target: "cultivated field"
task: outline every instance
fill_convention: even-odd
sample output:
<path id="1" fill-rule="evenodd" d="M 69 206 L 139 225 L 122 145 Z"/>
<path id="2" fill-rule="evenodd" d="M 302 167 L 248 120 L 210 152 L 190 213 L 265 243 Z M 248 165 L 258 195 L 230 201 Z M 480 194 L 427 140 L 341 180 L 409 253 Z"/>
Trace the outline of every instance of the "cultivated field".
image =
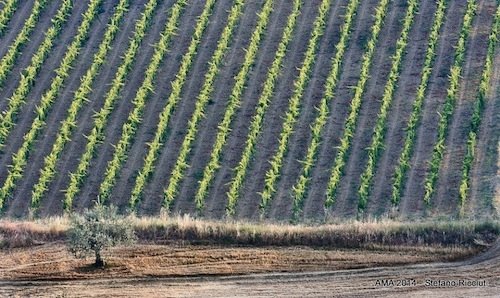
<path id="1" fill-rule="evenodd" d="M 89 207 L 96 198 L 141 215 L 159 215 L 161 210 L 210 218 L 234 218 L 306 221 L 386 216 L 415 219 L 426 217 L 489 217 L 498 215 L 498 170 L 500 58 L 497 42 L 500 25 L 500 7 L 495 0 L 409 0 L 309 0 L 210 0 L 202 1 L 180 0 L 42 0 L 24 1 L 7 0 L 0 4 L 0 206 L 6 217 L 47 216 Z"/>

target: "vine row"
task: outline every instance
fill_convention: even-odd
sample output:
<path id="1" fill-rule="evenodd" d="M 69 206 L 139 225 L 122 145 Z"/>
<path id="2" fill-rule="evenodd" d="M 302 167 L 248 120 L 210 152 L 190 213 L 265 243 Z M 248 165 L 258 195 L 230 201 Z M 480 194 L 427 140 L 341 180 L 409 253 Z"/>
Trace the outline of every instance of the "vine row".
<path id="1" fill-rule="evenodd" d="M 71 210 L 74 199 L 79 192 L 82 184 L 87 176 L 91 161 L 95 154 L 98 144 L 104 140 L 104 129 L 107 125 L 109 116 L 113 110 L 115 102 L 119 99 L 120 95 L 125 79 L 130 71 L 138 53 L 140 46 L 145 35 L 151 24 L 153 14 L 158 4 L 158 0 L 149 0 L 145 7 L 144 11 L 141 13 L 141 17 L 136 21 L 134 33 L 129 43 L 129 45 L 124 55 L 122 63 L 119 67 L 111 84 L 110 90 L 106 94 L 103 107 L 94 116 L 94 125 L 91 132 L 87 137 L 87 143 L 83 154 L 75 171 L 70 174 L 70 181 L 68 187 L 65 191 L 64 208 L 67 211 Z"/>
<path id="2" fill-rule="evenodd" d="M 217 47 L 209 63 L 209 69 L 205 75 L 204 82 L 195 104 L 195 109 L 187 126 L 187 133 L 181 146 L 179 154 L 170 177 L 168 185 L 164 190 L 164 207 L 168 210 L 178 191 L 178 185 L 184 175 L 185 169 L 189 166 L 187 162 L 188 156 L 191 150 L 192 143 L 194 140 L 198 129 L 198 125 L 203 116 L 204 109 L 211 96 L 214 86 L 214 80 L 219 71 L 220 65 L 226 53 L 232 38 L 233 33 L 237 23 L 241 16 L 245 0 L 236 0 L 230 11 L 227 23 L 218 41 Z"/>

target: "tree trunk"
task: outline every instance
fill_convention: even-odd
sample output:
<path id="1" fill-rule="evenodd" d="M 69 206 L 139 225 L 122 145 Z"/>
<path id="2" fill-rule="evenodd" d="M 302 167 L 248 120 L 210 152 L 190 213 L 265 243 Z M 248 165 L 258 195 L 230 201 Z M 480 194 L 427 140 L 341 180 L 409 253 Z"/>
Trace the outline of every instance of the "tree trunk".
<path id="1" fill-rule="evenodd" d="M 101 259 L 100 251 L 95 251 L 95 262 L 94 266 L 98 268 L 100 268 L 104 267 L 104 262 L 102 258 Z"/>

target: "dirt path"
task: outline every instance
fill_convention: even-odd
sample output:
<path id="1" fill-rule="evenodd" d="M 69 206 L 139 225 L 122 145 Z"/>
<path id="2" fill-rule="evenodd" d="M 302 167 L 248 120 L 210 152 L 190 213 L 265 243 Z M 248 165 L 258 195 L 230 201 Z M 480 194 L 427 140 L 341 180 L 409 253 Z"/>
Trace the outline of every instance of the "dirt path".
<path id="1" fill-rule="evenodd" d="M 499 242 L 488 251 L 464 261 L 446 263 L 442 257 L 450 254 L 446 251 L 422 252 L 413 256 L 403 250 L 398 252 L 313 250 L 306 248 L 237 248 L 136 246 L 134 250 L 116 249 L 112 252 L 122 255 L 120 259 L 109 258 L 109 266 L 101 271 L 90 270 L 84 261 L 76 261 L 59 245 L 46 245 L 32 249 L 31 254 L 22 249 L 0 253 L 0 259 L 5 260 L 0 266 L 0 295 L 8 295 L 52 297 L 56 295 L 68 295 L 72 297 L 142 297 L 152 294 L 158 297 L 257 297 L 322 297 L 326 296 L 357 297 L 361 296 L 380 297 L 400 297 L 404 294 L 414 297 L 453 297 L 492 297 L 499 292 L 500 284 L 497 278 L 500 273 Z M 449 281 L 458 279 L 482 281 L 486 287 L 449 287 L 433 288 L 425 286 L 426 280 L 442 280 Z M 377 285 L 377 280 L 416 280 L 414 285 L 403 287 Z M 113 273 L 113 279 L 108 278 Z"/>

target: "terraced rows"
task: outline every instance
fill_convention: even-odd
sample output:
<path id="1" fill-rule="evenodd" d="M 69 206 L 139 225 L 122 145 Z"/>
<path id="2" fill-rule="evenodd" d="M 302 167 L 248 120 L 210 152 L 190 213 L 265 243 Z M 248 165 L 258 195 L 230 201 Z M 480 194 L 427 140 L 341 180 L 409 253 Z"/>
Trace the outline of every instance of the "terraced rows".
<path id="1" fill-rule="evenodd" d="M 29 6 L 16 0 L 7 0 L 0 9 L 0 43 L 9 43 L 0 59 L 0 94 L 4 109 L 0 117 L 0 208 L 3 216 L 41 216 L 82 210 L 96 200 L 119 205 L 121 211 L 141 214 L 184 213 L 208 217 L 277 218 L 281 220 L 333 220 L 346 217 L 342 212 L 364 216 L 430 217 L 452 209 L 457 217 L 475 216 L 467 204 L 478 204 L 475 177 L 485 138 L 498 138 L 492 127 L 494 103 L 498 69 L 499 2 L 492 0 L 440 0 L 433 4 L 417 0 L 311 0 L 267 0 L 257 3 L 241 0 L 208 0 L 202 3 L 191 0 L 120 0 L 110 4 L 100 0 L 86 0 L 84 14 L 77 13 L 72 0 L 33 0 Z M 463 75 L 477 83 L 475 97 L 466 102 L 471 91 L 464 87 Z M 435 190 L 444 182 L 459 190 L 456 198 L 443 198 L 456 195 Z M 446 146 L 463 136 L 464 155 Z M 460 173 L 447 165 L 454 156 L 461 162 Z M 34 30 L 47 17 L 53 19 L 46 30 Z M 481 171 L 494 182 L 496 172 L 491 168 Z M 393 190 L 387 198 L 380 197 L 381 189 Z M 433 202 L 457 202 L 445 208 Z M 13 21 L 14 15 L 25 20 L 23 26 Z M 50 4 L 58 9 L 55 15 L 48 13 Z M 449 123 L 470 123 L 465 129 Z M 56 46 L 63 36 L 68 46 Z M 14 71 L 27 64 L 19 77 Z M 480 214 L 492 215 L 492 211 L 481 209 Z M 471 51 L 472 46 L 487 49 L 483 51 Z M 470 106 L 471 113 L 457 113 Z M 386 156 L 400 157 L 390 163 Z M 393 39 L 383 35 L 395 31 Z M 370 206 L 388 201 L 376 209 Z M 489 154 L 498 160 L 498 151 Z M 454 141 L 448 142 L 452 130 Z M 64 25 L 70 22 L 76 29 Z M 441 179 L 451 176 L 461 179 Z"/>

